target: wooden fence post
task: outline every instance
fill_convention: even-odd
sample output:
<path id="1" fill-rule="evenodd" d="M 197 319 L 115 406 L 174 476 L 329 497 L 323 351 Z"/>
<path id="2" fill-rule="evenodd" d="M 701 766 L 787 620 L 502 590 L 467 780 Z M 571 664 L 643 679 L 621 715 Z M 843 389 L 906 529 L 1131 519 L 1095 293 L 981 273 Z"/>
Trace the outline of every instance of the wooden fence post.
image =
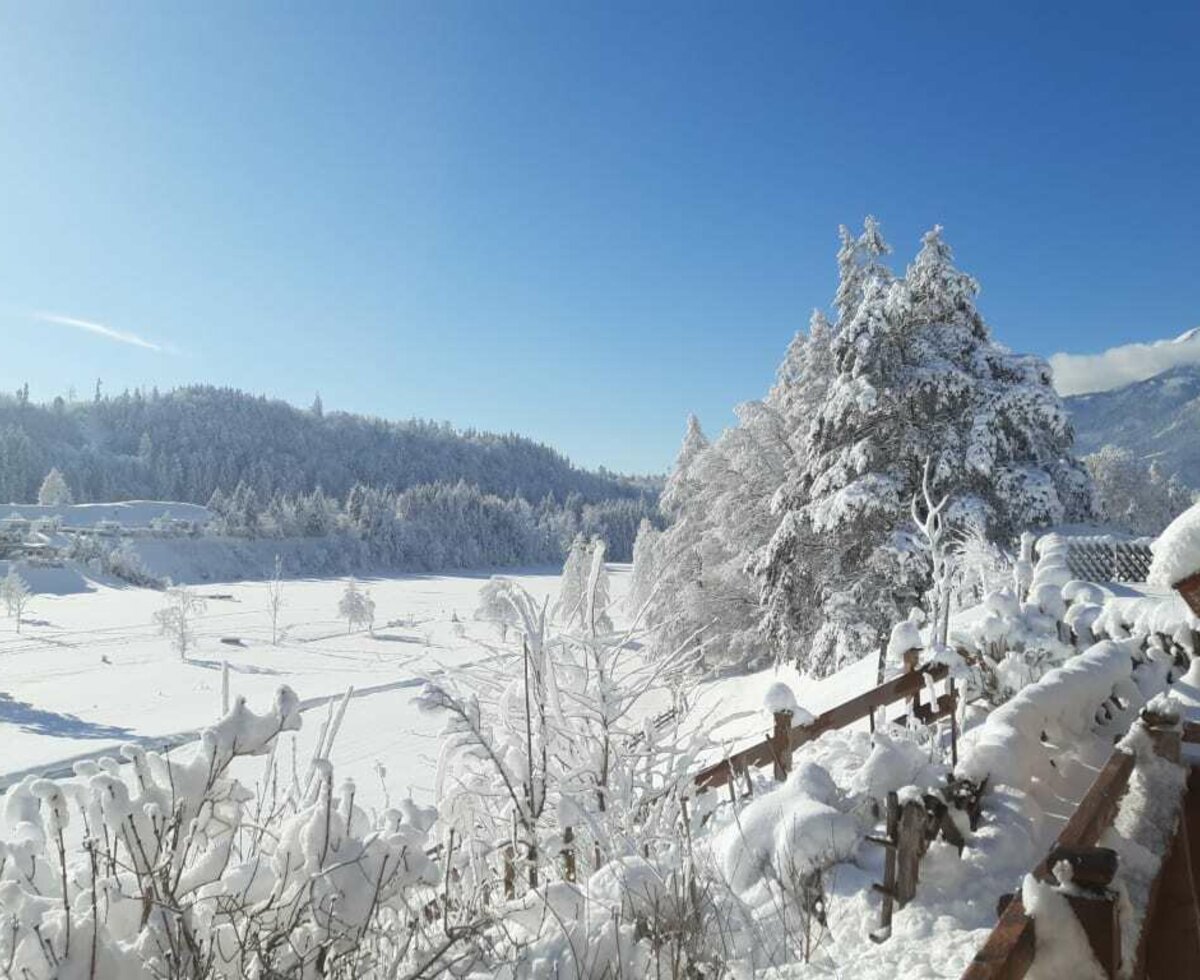
<path id="1" fill-rule="evenodd" d="M 1082 927 L 1095 957 L 1107 977 L 1117 978 L 1121 965 L 1121 934 L 1116 896 L 1110 887 L 1118 867 L 1117 853 L 1109 849 L 1098 847 L 1069 847 L 1059 846 L 1052 850 L 1046 862 L 1052 875 L 1057 865 L 1064 863 L 1070 866 L 1072 892 L 1064 896 Z"/>
<path id="2" fill-rule="evenodd" d="M 919 874 L 920 861 L 927 847 L 926 828 L 926 810 L 920 801 L 910 800 L 901 805 L 896 839 L 896 865 L 895 900 L 902 909 L 915 895 Z"/>
<path id="3" fill-rule="evenodd" d="M 774 760 L 774 777 L 776 781 L 785 781 L 792 768 L 792 749 L 791 744 L 792 712 L 788 711 L 776 711 L 774 715 L 774 729 L 771 737 Z"/>
<path id="4" fill-rule="evenodd" d="M 954 679 L 952 676 L 948 681 L 948 691 L 951 703 L 950 720 L 951 750 L 952 771 L 956 769 L 958 764 L 958 722 L 957 718 L 958 698 Z"/>
<path id="5" fill-rule="evenodd" d="M 869 933 L 872 942 L 881 943 L 887 940 L 891 935 L 896 888 L 897 845 L 899 833 L 900 809 L 897 792 L 891 791 L 887 795 L 886 836 L 882 838 L 868 838 L 885 848 L 885 859 L 884 880 L 882 884 L 875 884 L 874 889 L 882 894 L 882 900 L 879 928 Z"/>

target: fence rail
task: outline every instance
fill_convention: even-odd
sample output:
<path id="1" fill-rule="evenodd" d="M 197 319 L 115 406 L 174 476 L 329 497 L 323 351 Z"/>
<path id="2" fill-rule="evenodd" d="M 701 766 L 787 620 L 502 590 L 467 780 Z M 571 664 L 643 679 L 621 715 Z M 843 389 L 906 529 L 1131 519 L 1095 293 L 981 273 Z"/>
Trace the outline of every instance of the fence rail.
<path id="1" fill-rule="evenodd" d="M 921 705 L 918 700 L 930 680 L 939 681 L 947 676 L 948 668 L 939 664 L 902 674 L 860 695 L 854 697 L 820 714 L 809 724 L 782 727 L 777 716 L 775 733 L 764 740 L 704 768 L 694 778 L 694 783 L 700 790 L 720 787 L 729 783 L 752 767 L 780 766 L 790 771 L 790 757 L 793 750 L 829 731 L 839 729 L 870 716 L 875 710 L 905 699 L 913 699 L 913 713 L 922 724 L 929 724 L 948 716 L 952 719 L 956 697 L 953 691 L 940 695 L 934 705 Z M 958 732 L 951 728 L 955 739 Z"/>
<path id="2" fill-rule="evenodd" d="M 1134 770 L 1135 756 L 1119 748 L 1114 751 L 1057 838 L 1054 846 L 1031 874 L 1041 882 L 1056 883 L 1052 869 L 1063 860 L 1073 868 L 1074 893 L 1066 897 L 1083 928 L 1096 959 L 1108 977 L 1117 977 L 1122 968 L 1121 931 L 1116 893 L 1109 888 L 1117 869 L 1115 852 L 1095 846 L 1113 822 Z M 1200 977 L 1200 925 L 1195 890 L 1198 868 L 1189 846 L 1189 832 L 1200 826 L 1200 803 L 1194 789 L 1179 800 L 1180 810 L 1171 848 L 1163 858 L 1145 911 L 1137 949 L 1132 951 L 1133 977 Z M 1019 895 L 1008 898 L 996 926 L 963 975 L 961 980 L 1022 980 L 1032 965 L 1036 950 L 1036 922 L 1027 914 Z M 1159 754 L 1176 763 L 1181 762 L 1179 730 L 1146 722 Z M 1190 725 L 1184 727 L 1183 740 L 1200 740 L 1200 726 Z M 1188 785 L 1196 787 L 1195 773 Z"/>

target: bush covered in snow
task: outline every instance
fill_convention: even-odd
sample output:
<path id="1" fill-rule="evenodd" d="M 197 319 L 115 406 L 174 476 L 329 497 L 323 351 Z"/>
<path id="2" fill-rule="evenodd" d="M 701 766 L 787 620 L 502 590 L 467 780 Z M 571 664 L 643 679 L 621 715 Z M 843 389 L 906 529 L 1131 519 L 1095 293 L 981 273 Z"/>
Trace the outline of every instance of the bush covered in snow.
<path id="1" fill-rule="evenodd" d="M 7 925 L 0 933 L 0 961 L 7 976 L 26 978 L 141 980 L 218 978 L 412 976 L 443 963 L 444 947 L 427 930 L 423 910 L 435 897 L 438 871 L 427 855 L 429 820 L 409 805 L 372 819 L 355 803 L 352 783 L 335 790 L 330 765 L 318 757 L 304 780 L 281 781 L 274 761 L 278 735 L 300 727 L 299 701 L 289 688 L 281 688 L 270 711 L 258 716 L 241 701 L 180 758 L 127 746 L 122 751 L 127 770 L 112 759 L 77 764 L 77 778 L 61 782 L 30 777 L 8 791 L 4 812 L 8 833 L 0 847 L 0 911 Z M 256 796 L 230 774 L 231 763 L 246 756 L 267 756 L 267 772 Z"/>

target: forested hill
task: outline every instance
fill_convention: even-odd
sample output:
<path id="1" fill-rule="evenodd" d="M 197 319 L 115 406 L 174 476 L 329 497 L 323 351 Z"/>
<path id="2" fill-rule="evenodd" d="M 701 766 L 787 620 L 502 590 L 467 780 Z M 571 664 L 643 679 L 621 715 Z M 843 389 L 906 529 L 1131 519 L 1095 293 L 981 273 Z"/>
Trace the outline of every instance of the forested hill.
<path id="1" fill-rule="evenodd" d="M 41 481 L 52 466 L 62 470 L 77 500 L 97 501 L 142 498 L 207 502 L 217 488 L 228 494 L 243 480 L 262 495 L 308 493 L 319 487 L 342 500 L 356 482 L 400 491 L 421 484 L 465 482 L 500 497 L 520 496 L 535 504 L 551 494 L 561 502 L 571 495 L 584 502 L 657 495 L 654 481 L 579 469 L 557 451 L 522 436 L 456 430 L 447 424 L 418 420 L 394 422 L 337 412 L 298 409 L 286 403 L 225 388 L 199 386 L 146 395 L 138 392 L 74 403 L 34 404 L 24 392 L 0 396 L 0 502 L 34 501 Z"/>

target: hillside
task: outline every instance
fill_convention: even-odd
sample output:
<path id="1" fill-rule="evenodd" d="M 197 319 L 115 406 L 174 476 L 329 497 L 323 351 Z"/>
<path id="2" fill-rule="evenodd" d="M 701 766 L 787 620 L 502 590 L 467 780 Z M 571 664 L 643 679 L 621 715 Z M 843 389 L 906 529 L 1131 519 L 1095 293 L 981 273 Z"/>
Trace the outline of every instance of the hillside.
<path id="1" fill-rule="evenodd" d="M 657 494 L 655 482 L 580 469 L 555 450 L 522 436 L 453 429 L 449 424 L 414 419 L 397 422 L 337 412 L 298 409 L 286 403 L 225 388 L 198 386 L 145 395 L 139 391 L 93 401 L 37 405 L 24 396 L 0 396 L 0 502 L 33 502 L 42 478 L 53 465 L 62 470 L 77 500 L 102 501 L 141 498 L 207 503 L 216 489 L 230 494 L 243 480 L 261 495 L 310 493 L 318 487 L 341 500 L 357 482 L 401 491 L 421 484 L 465 482 L 503 498 L 519 496 L 534 504 L 551 495 L 561 501 L 572 495 L 586 502 Z"/>
<path id="2" fill-rule="evenodd" d="M 1107 443 L 1120 446 L 1144 457 L 1157 459 L 1166 469 L 1194 488 L 1200 486 L 1200 364 L 1187 364 L 1173 367 L 1150 378 L 1107 391 L 1070 396 L 1063 401 L 1071 415 L 1076 431 L 1075 450 L 1082 454 L 1094 452 Z"/>

